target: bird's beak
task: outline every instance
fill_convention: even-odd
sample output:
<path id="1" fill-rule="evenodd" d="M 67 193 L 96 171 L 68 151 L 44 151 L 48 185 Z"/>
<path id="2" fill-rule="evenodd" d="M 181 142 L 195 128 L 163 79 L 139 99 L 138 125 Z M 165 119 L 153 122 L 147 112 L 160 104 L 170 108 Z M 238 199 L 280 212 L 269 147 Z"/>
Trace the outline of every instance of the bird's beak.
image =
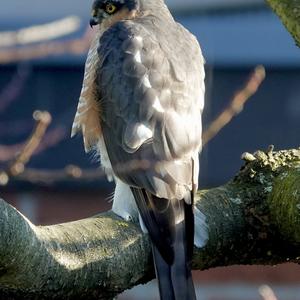
<path id="1" fill-rule="evenodd" d="M 93 28 L 93 26 L 100 24 L 99 23 L 99 21 L 97 17 L 92 17 L 90 20 L 90 27 Z"/>

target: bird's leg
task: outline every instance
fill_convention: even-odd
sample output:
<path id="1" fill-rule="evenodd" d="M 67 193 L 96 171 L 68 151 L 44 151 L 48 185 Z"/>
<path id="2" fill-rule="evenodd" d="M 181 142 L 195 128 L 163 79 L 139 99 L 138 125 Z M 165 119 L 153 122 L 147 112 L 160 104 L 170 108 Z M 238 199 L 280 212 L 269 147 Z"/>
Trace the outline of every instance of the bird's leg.
<path id="1" fill-rule="evenodd" d="M 207 224 L 205 215 L 196 207 L 194 207 L 194 214 L 195 226 L 194 245 L 199 248 L 200 248 L 204 247 L 207 243 L 209 237 L 208 236 L 208 226 Z"/>
<path id="2" fill-rule="evenodd" d="M 136 204 L 133 196 L 129 186 L 120 180 L 116 178 L 116 186 L 114 194 L 112 209 L 114 213 L 126 220 L 129 221 L 137 222 L 139 217 L 138 216 L 138 212 Z"/>

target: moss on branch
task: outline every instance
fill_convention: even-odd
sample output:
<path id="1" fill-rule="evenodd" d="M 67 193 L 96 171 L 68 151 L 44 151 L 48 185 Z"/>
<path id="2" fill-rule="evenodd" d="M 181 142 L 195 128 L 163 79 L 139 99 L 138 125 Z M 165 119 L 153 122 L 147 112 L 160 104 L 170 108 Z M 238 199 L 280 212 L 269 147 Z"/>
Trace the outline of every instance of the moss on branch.
<path id="1" fill-rule="evenodd" d="M 271 6 L 274 11 L 280 18 L 282 22 L 293 37 L 299 48 L 300 46 L 300 4 L 299 0 L 266 0 L 267 3 Z"/>
<path id="2" fill-rule="evenodd" d="M 299 244 L 300 242 L 300 167 L 292 171 L 283 172 L 275 181 L 273 190 L 268 199 L 269 204 L 270 206 L 271 216 L 274 223 L 278 227 L 279 231 L 283 237 L 288 240 L 292 243 Z"/>

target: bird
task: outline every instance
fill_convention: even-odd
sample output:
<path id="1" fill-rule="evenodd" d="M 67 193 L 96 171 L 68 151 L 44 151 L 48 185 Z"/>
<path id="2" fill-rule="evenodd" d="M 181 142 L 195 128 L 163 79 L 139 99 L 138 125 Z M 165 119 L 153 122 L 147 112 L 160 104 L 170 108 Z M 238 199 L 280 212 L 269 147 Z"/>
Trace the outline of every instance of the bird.
<path id="1" fill-rule="evenodd" d="M 112 210 L 119 216 L 128 221 L 139 221 L 142 230 L 150 236 L 156 275 L 158 281 L 160 300 L 186 300 L 197 299 L 191 273 L 193 249 L 194 243 L 203 244 L 207 238 L 205 233 L 197 232 L 197 221 L 203 227 L 205 216 L 194 207 L 194 200 L 198 185 L 199 163 L 199 153 L 202 147 L 202 124 L 201 119 L 204 106 L 205 84 L 204 60 L 201 49 L 196 37 L 175 20 L 163 0 L 95 0 L 92 5 L 90 23 L 91 27 L 97 26 L 86 61 L 82 88 L 72 128 L 72 136 L 82 131 L 85 151 L 96 151 L 109 180 L 114 180 L 116 184 L 113 200 Z M 198 217 L 194 218 L 194 213 L 198 213 Z"/>

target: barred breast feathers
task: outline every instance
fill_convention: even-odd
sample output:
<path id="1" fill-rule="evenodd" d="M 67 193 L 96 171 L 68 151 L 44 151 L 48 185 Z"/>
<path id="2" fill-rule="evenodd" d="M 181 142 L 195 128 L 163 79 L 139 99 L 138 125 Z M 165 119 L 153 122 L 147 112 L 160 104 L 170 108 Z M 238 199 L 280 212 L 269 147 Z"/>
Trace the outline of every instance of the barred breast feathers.
<path id="1" fill-rule="evenodd" d="M 92 41 L 91 45 L 85 65 L 85 69 L 83 83 L 78 105 L 72 127 L 71 136 L 72 137 L 77 134 L 81 130 L 83 136 L 85 151 L 88 152 L 94 148 L 102 135 L 101 131 L 100 120 L 100 108 L 98 102 L 96 101 L 97 97 L 96 85 L 96 73 L 97 67 L 100 62 L 97 50 L 99 43 L 101 32 L 97 31 Z"/>

